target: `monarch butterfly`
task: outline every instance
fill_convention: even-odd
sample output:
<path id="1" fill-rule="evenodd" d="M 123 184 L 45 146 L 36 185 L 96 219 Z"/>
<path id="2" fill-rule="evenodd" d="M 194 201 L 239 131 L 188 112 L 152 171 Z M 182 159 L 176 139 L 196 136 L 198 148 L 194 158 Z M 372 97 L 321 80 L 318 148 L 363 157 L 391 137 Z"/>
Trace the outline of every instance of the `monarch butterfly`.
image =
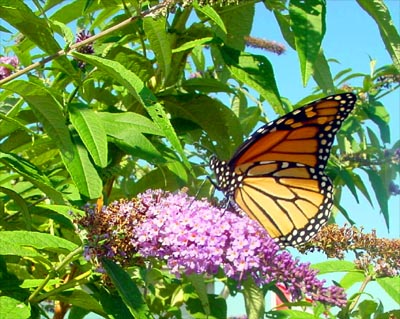
<path id="1" fill-rule="evenodd" d="M 216 188 L 224 193 L 231 206 L 241 209 L 252 218 L 258 221 L 281 246 L 298 246 L 310 240 L 328 220 L 333 201 L 333 186 L 324 171 L 336 133 L 352 110 L 356 101 L 356 96 L 350 92 L 326 97 L 308 104 L 289 113 L 284 116 L 261 127 L 246 140 L 238 149 L 229 162 L 219 160 L 215 155 L 210 158 L 210 166 L 217 178 Z"/>

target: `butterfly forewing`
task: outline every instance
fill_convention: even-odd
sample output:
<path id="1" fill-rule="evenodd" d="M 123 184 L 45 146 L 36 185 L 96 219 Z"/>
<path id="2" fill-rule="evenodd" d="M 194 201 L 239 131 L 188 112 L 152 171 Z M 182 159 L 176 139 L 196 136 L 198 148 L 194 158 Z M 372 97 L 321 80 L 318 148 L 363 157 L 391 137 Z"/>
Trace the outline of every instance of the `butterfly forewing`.
<path id="1" fill-rule="evenodd" d="M 275 238 L 283 245 L 297 246 L 311 239 L 328 220 L 332 203 L 333 188 L 331 183 L 323 171 L 326 165 L 335 136 L 341 125 L 353 108 L 356 100 L 355 94 L 345 93 L 327 97 L 304 106 L 260 128 L 242 144 L 228 163 L 222 162 L 213 156 L 210 163 L 217 177 L 219 189 L 223 191 L 229 200 L 234 200 L 240 208 L 252 218 L 256 220 Z"/>

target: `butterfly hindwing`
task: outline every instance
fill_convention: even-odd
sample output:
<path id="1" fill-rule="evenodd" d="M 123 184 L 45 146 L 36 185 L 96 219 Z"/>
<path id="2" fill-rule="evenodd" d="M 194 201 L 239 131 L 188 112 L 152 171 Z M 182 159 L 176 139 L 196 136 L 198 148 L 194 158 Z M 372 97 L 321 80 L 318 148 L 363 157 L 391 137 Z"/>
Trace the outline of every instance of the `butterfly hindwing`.
<path id="1" fill-rule="evenodd" d="M 269 233 L 273 237 L 283 245 L 297 246 L 307 241 L 315 235 L 321 226 L 327 222 L 332 204 L 333 186 L 324 171 L 335 136 L 341 125 L 353 109 L 356 99 L 355 95 L 351 93 L 345 93 L 326 97 L 306 105 L 280 118 L 261 127 L 242 144 L 229 162 L 221 161 L 212 156 L 210 164 L 216 175 L 219 189 L 223 191 L 229 200 L 234 200 L 239 207 L 252 218 L 258 221 Z"/>

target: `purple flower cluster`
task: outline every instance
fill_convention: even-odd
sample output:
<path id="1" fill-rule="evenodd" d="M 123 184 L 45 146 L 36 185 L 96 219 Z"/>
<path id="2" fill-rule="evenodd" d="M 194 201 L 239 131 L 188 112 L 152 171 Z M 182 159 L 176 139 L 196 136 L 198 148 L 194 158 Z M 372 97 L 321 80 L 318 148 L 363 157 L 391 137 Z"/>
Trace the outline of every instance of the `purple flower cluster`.
<path id="1" fill-rule="evenodd" d="M 88 43 L 90 44 L 87 44 L 78 48 L 77 49 L 78 52 L 85 54 L 93 54 L 94 52 L 93 44 L 92 43 Z M 93 36 L 92 35 L 90 32 L 83 30 L 77 34 L 76 44 L 77 43 L 79 43 Z M 78 64 L 79 68 L 83 69 L 86 65 L 86 63 L 80 60 L 78 60 Z"/>
<path id="2" fill-rule="evenodd" d="M 286 251 L 280 251 L 277 244 L 259 224 L 247 217 L 241 217 L 234 213 L 211 206 L 206 200 L 196 200 L 184 193 L 172 194 L 159 191 L 148 191 L 137 198 L 147 207 L 146 220 L 136 228 L 136 243 L 139 254 L 145 258 L 152 257 L 165 260 L 168 266 L 174 274 L 178 275 L 182 272 L 187 273 L 201 273 L 216 274 L 221 268 L 227 276 L 240 281 L 250 277 L 254 279 L 257 284 L 262 285 L 275 281 L 285 284 L 293 299 L 298 300 L 305 296 L 311 297 L 313 301 L 318 301 L 339 306 L 343 306 L 346 302 L 346 297 L 343 289 L 335 286 L 324 287 L 324 282 L 316 278 L 317 271 L 309 268 L 309 264 L 301 263 Z"/>
<path id="3" fill-rule="evenodd" d="M 12 71 L 18 66 L 19 62 L 18 58 L 16 56 L 8 57 L 7 57 L 3 56 L 5 57 L 0 57 L 0 80 L 1 80 L 11 75 Z"/>

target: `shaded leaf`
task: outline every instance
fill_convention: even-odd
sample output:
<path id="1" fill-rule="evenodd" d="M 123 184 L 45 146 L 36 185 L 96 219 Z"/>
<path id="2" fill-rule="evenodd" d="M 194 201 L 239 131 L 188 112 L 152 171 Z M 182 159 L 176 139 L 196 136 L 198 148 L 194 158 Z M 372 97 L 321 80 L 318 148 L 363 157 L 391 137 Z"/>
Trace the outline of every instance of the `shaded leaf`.
<path id="1" fill-rule="evenodd" d="M 103 316 L 107 316 L 102 307 L 99 303 L 96 298 L 89 294 L 79 289 L 76 289 L 72 291 L 65 291 L 57 295 L 56 299 L 71 305 L 79 307 L 88 311 L 89 312 L 93 312 Z"/>
<path id="2" fill-rule="evenodd" d="M 120 266 L 109 260 L 103 258 L 102 264 L 122 299 L 130 311 L 132 315 L 136 318 L 153 318 L 137 286 L 130 277 Z"/>
<path id="3" fill-rule="evenodd" d="M 375 171 L 371 169 L 365 168 L 363 168 L 367 173 L 373 189 L 375 194 L 375 196 L 378 202 L 386 223 L 386 225 L 389 229 L 389 221 L 388 200 L 388 185 L 384 185 L 382 177 Z"/>
<path id="4" fill-rule="evenodd" d="M 229 47 L 234 49 L 243 51 L 245 48 L 245 37 L 251 33 L 255 12 L 255 3 L 247 2 L 246 5 L 230 6 L 228 10 L 223 10 L 219 13 L 222 20 L 226 28 L 226 32 L 227 36 L 217 31 L 217 35 L 222 39 L 224 39 L 225 46 Z"/>
<path id="5" fill-rule="evenodd" d="M 224 60 L 232 74 L 236 79 L 238 81 L 246 84 L 258 91 L 262 97 L 269 102 L 276 112 L 281 104 L 280 97 L 276 83 L 272 66 L 268 59 L 263 56 L 249 54 L 224 47 L 220 49 Z"/>
<path id="6" fill-rule="evenodd" d="M 325 23 L 326 5 L 325 1 L 321 0 L 304 1 L 298 0 L 290 0 L 289 11 L 293 33 L 295 37 L 295 47 L 299 57 L 300 67 L 302 75 L 303 84 L 305 87 L 313 70 L 313 66 L 318 56 L 323 37 L 325 33 Z"/>

